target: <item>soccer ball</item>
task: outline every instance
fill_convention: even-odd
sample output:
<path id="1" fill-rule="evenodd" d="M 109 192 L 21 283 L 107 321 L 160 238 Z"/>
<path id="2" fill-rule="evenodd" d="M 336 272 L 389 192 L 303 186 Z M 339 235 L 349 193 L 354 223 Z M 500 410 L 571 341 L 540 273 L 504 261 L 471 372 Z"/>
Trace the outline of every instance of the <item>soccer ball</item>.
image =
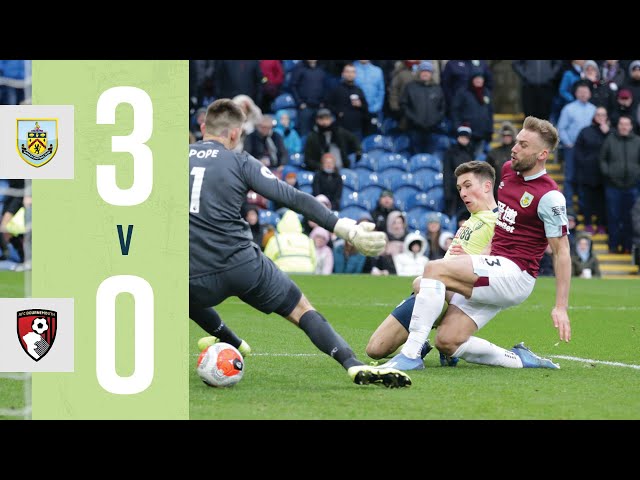
<path id="1" fill-rule="evenodd" d="M 205 384 L 214 387 L 229 387 L 235 385 L 242 379 L 244 372 L 244 361 L 242 356 L 238 350 L 230 344 L 222 342 L 218 342 L 203 350 L 199 356 L 196 370 L 199 376 Z"/>

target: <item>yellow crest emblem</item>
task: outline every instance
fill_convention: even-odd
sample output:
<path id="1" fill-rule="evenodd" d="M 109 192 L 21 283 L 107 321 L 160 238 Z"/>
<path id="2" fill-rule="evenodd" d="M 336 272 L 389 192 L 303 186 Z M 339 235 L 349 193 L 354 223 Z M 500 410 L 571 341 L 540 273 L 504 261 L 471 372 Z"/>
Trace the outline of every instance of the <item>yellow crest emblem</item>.
<path id="1" fill-rule="evenodd" d="M 48 119 L 17 119 L 17 151 L 21 158 L 27 163 L 35 167 L 40 167 L 46 164 L 54 157 L 58 147 L 58 126 L 57 119 Z"/>
<path id="2" fill-rule="evenodd" d="M 523 195 L 520 200 L 520 205 L 524 208 L 528 207 L 531 203 L 534 198 L 534 196 L 529 193 L 525 191 Z"/>

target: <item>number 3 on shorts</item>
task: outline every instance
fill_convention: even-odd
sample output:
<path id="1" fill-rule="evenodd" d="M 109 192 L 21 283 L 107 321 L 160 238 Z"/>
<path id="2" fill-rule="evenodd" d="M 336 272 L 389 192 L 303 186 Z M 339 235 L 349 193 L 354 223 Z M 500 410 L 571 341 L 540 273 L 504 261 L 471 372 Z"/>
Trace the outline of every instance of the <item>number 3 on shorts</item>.
<path id="1" fill-rule="evenodd" d="M 485 256 L 484 255 L 483 260 L 489 267 L 496 266 L 500 267 L 501 266 L 499 258 L 494 256 Z"/>

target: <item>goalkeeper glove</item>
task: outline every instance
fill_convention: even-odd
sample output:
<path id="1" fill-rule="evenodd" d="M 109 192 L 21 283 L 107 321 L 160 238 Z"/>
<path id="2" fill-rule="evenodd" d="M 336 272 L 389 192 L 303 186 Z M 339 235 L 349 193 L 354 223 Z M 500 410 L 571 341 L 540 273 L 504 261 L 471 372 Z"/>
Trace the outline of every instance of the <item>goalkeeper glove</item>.
<path id="1" fill-rule="evenodd" d="M 377 256 L 381 254 L 385 247 L 387 242 L 387 237 L 384 232 L 374 231 L 376 225 L 368 221 L 357 224 L 355 220 L 341 217 L 335 225 L 334 232 L 337 236 L 346 240 L 353 244 L 361 253 L 367 256 Z"/>

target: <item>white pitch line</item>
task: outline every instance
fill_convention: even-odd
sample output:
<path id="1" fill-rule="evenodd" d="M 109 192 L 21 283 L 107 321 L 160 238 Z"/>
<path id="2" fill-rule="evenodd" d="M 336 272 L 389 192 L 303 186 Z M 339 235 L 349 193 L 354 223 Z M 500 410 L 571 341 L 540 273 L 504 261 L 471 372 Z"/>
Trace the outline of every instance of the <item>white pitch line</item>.
<path id="1" fill-rule="evenodd" d="M 562 355 L 551 355 L 552 358 L 562 359 L 579 362 L 586 363 L 604 364 L 605 365 L 621 367 L 630 368 L 640 370 L 640 365 L 627 364 L 620 362 L 615 362 L 598 360 L 581 358 L 577 357 Z"/>

